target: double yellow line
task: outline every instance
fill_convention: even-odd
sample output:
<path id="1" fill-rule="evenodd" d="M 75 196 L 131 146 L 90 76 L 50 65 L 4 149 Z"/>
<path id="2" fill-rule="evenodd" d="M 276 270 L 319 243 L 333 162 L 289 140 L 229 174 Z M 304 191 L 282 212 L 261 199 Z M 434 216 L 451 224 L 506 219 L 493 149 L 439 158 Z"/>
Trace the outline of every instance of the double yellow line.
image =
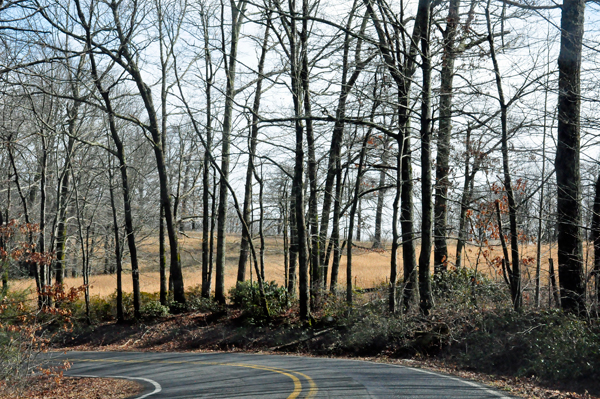
<path id="1" fill-rule="evenodd" d="M 318 391 L 318 389 L 313 379 L 307 375 L 303 373 L 287 369 L 275 368 L 261 365 L 242 363 L 227 363 L 196 361 L 172 361 L 150 360 L 132 360 L 108 359 L 68 359 L 69 361 L 76 362 L 120 363 L 138 363 L 161 364 L 185 364 L 208 365 L 249 368 L 253 369 L 277 373 L 285 376 L 291 379 L 294 385 L 294 390 L 286 399 L 297 399 L 303 392 L 302 383 L 300 377 L 306 380 L 309 384 L 309 388 L 305 398 L 308 399 L 315 397 Z"/>

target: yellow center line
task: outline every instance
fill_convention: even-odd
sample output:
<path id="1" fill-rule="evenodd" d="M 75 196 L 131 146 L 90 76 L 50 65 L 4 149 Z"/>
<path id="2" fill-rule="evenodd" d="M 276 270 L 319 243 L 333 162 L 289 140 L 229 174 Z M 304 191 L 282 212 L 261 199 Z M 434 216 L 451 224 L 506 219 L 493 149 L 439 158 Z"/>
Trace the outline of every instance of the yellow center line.
<path id="1" fill-rule="evenodd" d="M 133 360 L 111 359 L 67 359 L 70 361 L 93 362 L 126 363 L 139 363 L 162 364 L 184 364 L 211 365 L 249 368 L 277 373 L 285 376 L 291 379 L 294 385 L 294 390 L 286 399 L 296 399 L 302 392 L 302 385 L 300 379 L 295 375 L 299 375 L 304 378 L 309 382 L 310 387 L 308 395 L 305 397 L 310 398 L 315 396 L 318 390 L 313 380 L 305 374 L 291 370 L 274 368 L 266 366 L 242 363 L 226 363 L 199 361 L 175 361 L 153 360 Z"/>

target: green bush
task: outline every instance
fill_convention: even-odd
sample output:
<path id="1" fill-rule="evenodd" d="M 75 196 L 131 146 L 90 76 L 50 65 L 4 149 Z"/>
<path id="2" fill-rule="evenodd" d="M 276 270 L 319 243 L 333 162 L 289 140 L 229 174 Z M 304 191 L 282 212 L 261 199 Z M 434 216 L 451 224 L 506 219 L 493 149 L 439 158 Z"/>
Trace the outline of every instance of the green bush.
<path id="1" fill-rule="evenodd" d="M 111 321 L 117 319 L 117 296 L 116 291 L 106 297 L 95 295 L 90 297 L 90 322 L 93 324 L 100 322 Z M 140 312 L 142 316 L 148 318 L 165 316 L 168 312 L 168 308 L 163 306 L 167 311 L 165 315 L 164 309 L 160 308 L 159 293 L 154 293 L 140 292 Z M 72 311 L 74 321 L 87 321 L 85 300 L 81 298 L 69 305 Z M 133 293 L 124 293 L 122 298 L 124 319 L 134 319 Z"/>
<path id="2" fill-rule="evenodd" d="M 252 283 L 247 281 L 239 283 L 229 291 L 230 298 L 234 306 L 242 310 L 246 313 L 247 319 L 250 324 L 262 324 L 267 320 L 269 315 L 266 315 L 260 301 L 260 292 L 258 283 Z M 270 315 L 280 314 L 287 309 L 287 293 L 285 287 L 279 287 L 274 280 L 270 282 L 264 282 L 263 286 L 267 303 L 269 309 Z"/>
<path id="3" fill-rule="evenodd" d="M 188 311 L 192 311 L 205 312 L 211 313 L 219 311 L 222 307 L 212 298 L 208 298 L 202 297 L 202 292 L 201 285 L 197 285 L 192 287 L 191 287 L 186 290 L 186 307 Z"/>
<path id="4" fill-rule="evenodd" d="M 107 298 L 102 297 L 98 295 L 90 296 L 90 322 L 109 321 L 116 319 L 116 308 L 112 302 Z M 85 301 L 82 298 L 73 304 L 77 307 L 73 314 L 79 317 L 77 318 L 85 317 Z"/>
<path id="5" fill-rule="evenodd" d="M 158 301 L 150 301 L 143 304 L 140 308 L 140 312 L 143 318 L 158 318 L 167 316 L 169 313 L 169 308 L 163 305 Z"/>
<path id="6" fill-rule="evenodd" d="M 213 298 L 204 298 L 200 296 L 198 297 L 188 297 L 186 305 L 187 310 L 191 311 L 212 313 L 216 312 L 220 310 L 220 305 L 216 302 L 215 302 Z"/>
<path id="7" fill-rule="evenodd" d="M 432 283 L 432 292 L 434 296 L 442 300 L 446 299 L 450 300 L 453 307 L 459 306 L 463 307 L 481 303 L 500 304 L 511 301 L 508 289 L 504 282 L 498 282 L 494 281 L 482 273 L 469 268 L 461 268 L 459 269 L 451 269 L 443 273 L 433 275 Z"/>

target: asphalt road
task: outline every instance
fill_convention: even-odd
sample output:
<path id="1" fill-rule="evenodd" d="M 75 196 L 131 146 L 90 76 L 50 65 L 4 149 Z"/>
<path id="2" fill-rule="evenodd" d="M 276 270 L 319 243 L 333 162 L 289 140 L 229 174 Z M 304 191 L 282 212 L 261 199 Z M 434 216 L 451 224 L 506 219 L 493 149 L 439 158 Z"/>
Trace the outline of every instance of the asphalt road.
<path id="1" fill-rule="evenodd" d="M 385 398 L 509 398 L 505 394 L 470 381 L 409 367 L 350 360 L 269 355 L 225 353 L 69 352 L 65 354 L 54 354 L 57 359 L 69 359 L 73 366 L 64 374 L 74 376 L 117 377 L 137 380 L 148 388 L 139 398 L 161 399 L 166 398 Z"/>

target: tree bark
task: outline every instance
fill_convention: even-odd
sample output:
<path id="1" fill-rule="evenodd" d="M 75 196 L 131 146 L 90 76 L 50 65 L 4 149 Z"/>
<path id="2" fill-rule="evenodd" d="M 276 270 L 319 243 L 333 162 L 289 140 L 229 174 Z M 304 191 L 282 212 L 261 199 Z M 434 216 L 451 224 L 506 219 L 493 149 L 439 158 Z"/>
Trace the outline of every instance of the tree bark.
<path id="1" fill-rule="evenodd" d="M 421 166 L 422 216 L 421 250 L 419 258 L 419 280 L 420 310 L 424 315 L 428 315 L 432 306 L 430 275 L 430 269 L 432 242 L 432 184 L 431 159 L 431 69 L 432 71 L 429 44 L 430 20 L 430 11 L 431 5 L 430 0 L 419 1 L 419 8 L 415 24 L 421 24 L 421 35 L 420 40 L 421 46 L 422 92 L 420 127 L 421 145 Z"/>
<path id="2" fill-rule="evenodd" d="M 268 48 L 269 33 L 271 22 L 271 10 L 267 10 L 267 20 L 261 48 L 261 54 L 259 60 L 257 74 L 257 79 L 252 111 L 252 115 L 251 136 L 249 142 L 249 157 L 246 174 L 243 209 L 242 211 L 244 220 L 247 226 L 250 226 L 251 207 L 252 197 L 252 176 L 254 172 L 254 159 L 257 145 L 259 114 L 260 105 L 262 90 L 262 85 L 264 77 L 264 66 Z M 250 236 L 243 231 L 240 246 L 240 255 L 238 265 L 237 282 L 245 281 L 246 265 L 248 258 Z"/>
<path id="3" fill-rule="evenodd" d="M 205 64 L 205 75 L 206 115 L 206 145 L 204 150 L 203 169 L 202 210 L 203 208 L 202 223 L 202 283 L 201 294 L 203 298 L 210 298 L 211 282 L 212 258 L 212 236 L 211 227 L 210 186 L 211 155 L 212 141 L 212 87 L 214 78 L 212 60 L 209 48 L 208 18 L 202 7 L 203 12 L 202 16 L 204 48 Z"/>
<path id="4" fill-rule="evenodd" d="M 119 230 L 117 218 L 117 210 L 115 205 L 113 184 L 112 183 L 112 172 L 110 169 L 110 161 L 109 164 L 109 187 L 111 206 L 113 221 L 114 243 L 115 255 L 117 279 L 116 296 L 116 300 L 117 322 L 122 323 L 124 319 L 123 297 L 122 292 L 122 260 L 119 234 Z"/>
<path id="5" fill-rule="evenodd" d="M 76 101 L 72 109 L 69 110 L 69 124 L 68 128 L 70 133 L 66 149 L 65 160 L 59 183 L 58 214 L 58 219 L 55 249 L 56 255 L 54 271 L 56 284 L 63 284 L 65 271 L 65 257 L 66 259 L 65 247 L 67 235 L 67 212 L 69 205 L 69 186 L 71 163 L 71 157 L 75 143 L 74 135 L 79 105 Z"/>
<path id="6" fill-rule="evenodd" d="M 347 258 L 346 281 L 346 303 L 351 306 L 353 301 L 352 274 L 352 255 L 353 237 L 356 213 L 358 205 L 364 164 L 365 160 L 367 145 L 372 132 L 370 130 L 365 136 L 362 143 L 359 162 L 355 184 L 354 191 L 354 195 L 352 199 L 352 203 L 349 215 L 349 224 L 347 238 Z M 372 118 L 377 105 L 373 105 L 373 109 Z"/>
<path id="7" fill-rule="evenodd" d="M 580 87 L 580 78 L 585 0 L 565 0 L 562 7 L 561 30 L 561 46 L 558 60 L 559 70 L 558 123 L 555 165 L 557 184 L 558 269 L 561 291 L 561 304 L 564 311 L 582 314 L 585 310 L 585 283 L 583 275 L 583 251 L 580 227 L 581 218 L 580 147 L 580 112 L 581 108 Z"/>
<path id="8" fill-rule="evenodd" d="M 517 214 L 517 208 L 514 191 L 512 186 L 509 162 L 508 137 L 508 105 L 505 100 L 500 70 L 496 56 L 496 52 L 494 42 L 494 36 L 492 30 L 490 13 L 489 9 L 491 0 L 488 0 L 487 6 L 485 11 L 490 49 L 499 101 L 501 112 L 501 140 L 504 187 L 507 197 L 509 212 L 510 236 L 512 265 L 508 267 L 509 259 L 506 257 L 507 267 L 510 272 L 509 276 L 512 302 L 515 310 L 520 310 L 522 305 L 520 267 L 520 261 L 518 243 Z"/>
<path id="9" fill-rule="evenodd" d="M 219 203 L 217 213 L 217 247 L 215 271 L 215 298 L 220 304 L 225 304 L 225 287 L 224 282 L 225 264 L 226 242 L 226 227 L 228 204 L 228 188 L 226 182 L 228 182 L 230 165 L 230 150 L 231 140 L 233 103 L 235 94 L 235 80 L 237 64 L 237 56 L 239 37 L 247 3 L 243 0 L 239 0 L 236 5 L 235 0 L 230 0 L 232 26 L 230 50 L 229 56 L 226 62 L 226 83 L 225 104 L 223 122 L 221 165 L 221 171 L 219 191 Z M 221 40 L 225 41 L 224 34 Z"/>
<path id="10" fill-rule="evenodd" d="M 448 212 L 447 205 L 448 190 L 450 186 L 449 171 L 450 142 L 452 129 L 452 110 L 454 66 L 456 56 L 455 41 L 459 20 L 460 0 L 450 0 L 446 28 L 443 34 L 443 48 L 439 106 L 439 127 L 437 149 L 435 201 L 434 210 L 434 238 L 435 242 L 434 255 L 434 269 L 436 274 L 446 271 L 448 263 L 447 232 L 447 216 Z"/>

